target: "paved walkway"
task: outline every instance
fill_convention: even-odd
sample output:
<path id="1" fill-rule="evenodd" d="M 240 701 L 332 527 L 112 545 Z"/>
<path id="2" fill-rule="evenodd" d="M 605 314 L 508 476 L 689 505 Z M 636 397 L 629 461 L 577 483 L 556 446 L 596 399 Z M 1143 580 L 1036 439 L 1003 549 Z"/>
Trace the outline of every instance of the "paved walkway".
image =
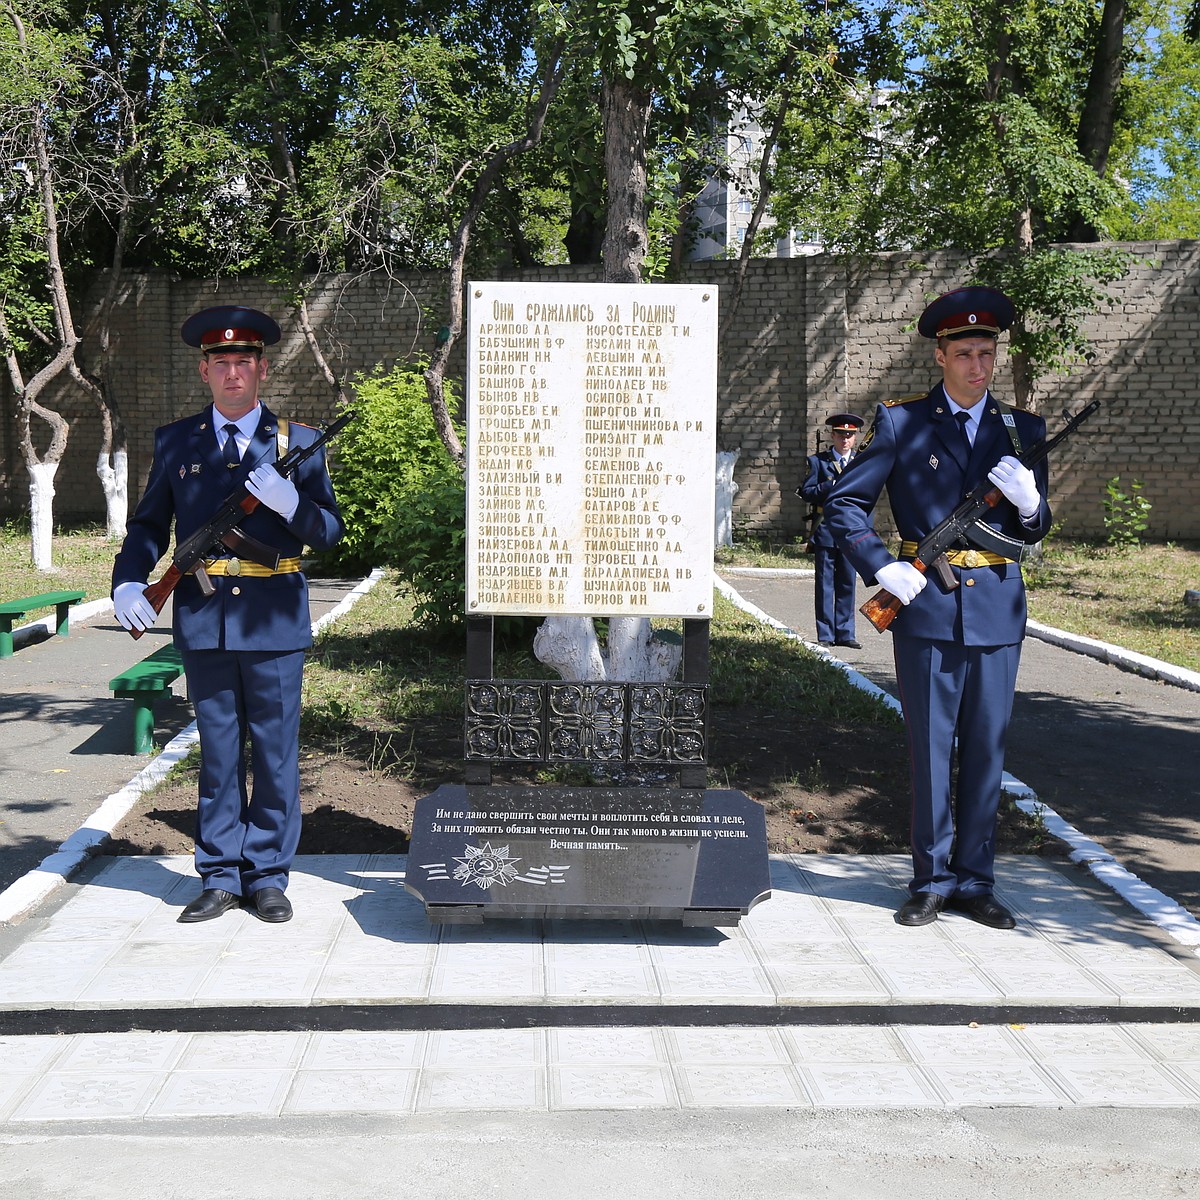
<path id="1" fill-rule="evenodd" d="M 289 890 L 298 915 L 288 926 L 266 926 L 244 911 L 196 926 L 174 920 L 196 887 L 190 859 L 98 858 L 0 931 L 0 1165 L 7 1177 L 39 1181 L 39 1195 L 157 1198 L 195 1193 L 167 1169 L 172 1155 L 196 1163 L 212 1152 L 275 1170 L 277 1179 L 307 1161 L 311 1175 L 285 1189 L 291 1197 L 360 1194 L 347 1177 L 377 1178 L 385 1161 L 402 1173 L 419 1161 L 434 1175 L 393 1194 L 454 1195 L 483 1185 L 497 1195 L 698 1195 L 718 1181 L 729 1196 L 794 1195 L 885 1195 L 919 1183 L 939 1160 L 942 1183 L 999 1153 L 991 1195 L 1019 1195 L 1039 1173 L 1034 1144 L 1090 1145 L 1076 1168 L 1091 1200 L 1129 1186 L 1200 1185 L 1200 1153 L 1193 1135 L 1200 1118 L 1200 957 L 1079 867 L 1014 856 L 999 862 L 999 892 L 1020 917 L 1017 931 L 994 932 L 951 913 L 923 930 L 900 929 L 891 919 L 908 871 L 903 856 L 773 856 L 773 895 L 732 930 L 689 930 L 658 922 L 513 921 L 474 927 L 431 927 L 404 885 L 404 857 L 302 857 Z M 145 1167 L 145 1184 L 80 1170 L 81 1147 Z M 39 747 L 40 769 L 69 759 L 69 721 Z M 593 1152 L 608 1166 L 571 1187 L 536 1163 L 570 1171 Z M 522 1149 L 522 1175 L 506 1176 L 492 1137 Z M 86 624 L 67 639 L 81 668 L 98 643 Z M 327 1156 L 361 1135 L 373 1139 L 336 1173 Z M 986 1131 L 991 1109 L 1014 1114 L 1004 1128 L 963 1140 L 963 1121 Z M 886 1144 L 865 1152 L 872 1111 L 887 1116 Z M 1067 1118 L 1075 1110 L 1126 1114 L 1076 1127 Z M 222 1179 L 206 1196 L 245 1195 L 246 1182 Z M 725 1151 L 719 1162 L 693 1141 L 700 1130 Z M 885 1159 L 890 1165 L 886 1190 L 871 1190 Z M 953 1146 L 967 1158 L 946 1163 L 936 1146 Z M 803 1124 L 805 1113 L 829 1115 L 823 1128 Z"/>

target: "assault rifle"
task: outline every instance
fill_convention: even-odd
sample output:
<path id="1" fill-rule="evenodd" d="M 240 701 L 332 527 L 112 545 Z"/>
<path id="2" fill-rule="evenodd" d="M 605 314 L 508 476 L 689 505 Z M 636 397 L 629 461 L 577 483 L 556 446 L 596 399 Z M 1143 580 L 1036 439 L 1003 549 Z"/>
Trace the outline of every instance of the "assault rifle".
<path id="1" fill-rule="evenodd" d="M 160 579 L 146 588 L 144 593 L 157 613 L 161 613 L 167 599 L 186 573 L 194 574 L 203 595 L 207 598 L 216 592 L 204 565 L 204 560 L 215 556 L 225 549 L 234 551 L 236 555 L 275 570 L 281 558 L 276 550 L 249 536 L 239 526 L 240 519 L 256 511 L 260 504 L 259 499 L 251 494 L 244 482 L 232 491 L 209 521 L 175 549 L 171 564 Z M 287 476 L 318 451 L 356 417 L 356 413 L 348 410 L 323 429 L 315 441 L 306 447 L 293 446 L 273 464 L 280 475 Z M 134 627 L 128 631 L 133 638 L 139 639 L 144 631 Z"/>
<path id="2" fill-rule="evenodd" d="M 985 482 L 974 488 L 954 511 L 919 542 L 912 565 L 923 573 L 933 570 L 947 590 L 955 590 L 959 585 L 945 556 L 946 551 L 961 541 L 1017 561 L 1023 560 L 1029 549 L 1028 544 L 1008 536 L 986 524 L 981 518 L 1004 499 L 1002 491 Z M 1018 455 L 1018 461 L 1030 468 L 1043 460 L 1100 407 L 1100 400 L 1093 400 L 1063 427 L 1053 439 L 1040 441 Z M 858 609 L 881 632 L 886 631 L 903 606 L 900 600 L 885 589 L 881 589 Z"/>

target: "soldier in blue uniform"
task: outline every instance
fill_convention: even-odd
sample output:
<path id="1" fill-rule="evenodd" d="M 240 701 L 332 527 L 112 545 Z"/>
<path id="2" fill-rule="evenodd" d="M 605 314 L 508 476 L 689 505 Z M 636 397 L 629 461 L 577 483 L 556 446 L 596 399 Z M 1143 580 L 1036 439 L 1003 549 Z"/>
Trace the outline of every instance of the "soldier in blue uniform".
<path id="1" fill-rule="evenodd" d="M 1006 497 L 985 520 L 1017 545 L 1037 543 L 1051 527 L 1045 462 L 1031 472 L 1014 457 L 1046 435 L 1042 419 L 1004 405 L 989 393 L 999 335 L 1014 319 L 1011 301 L 994 289 L 971 287 L 952 291 L 929 304 L 917 325 L 920 335 L 936 340 L 935 358 L 943 377 L 926 395 L 881 405 L 853 469 L 842 475 L 825 500 L 825 521 L 860 574 L 874 577 L 904 605 L 891 626 L 898 684 L 906 722 L 911 764 L 913 876 L 908 898 L 895 916 L 900 925 L 926 925 L 948 906 L 994 928 L 1013 928 L 1014 916 L 994 898 L 994 842 L 1006 737 L 1026 619 L 1025 593 L 1019 562 L 967 543 L 947 555 L 958 588 L 951 590 L 911 565 L 917 543 L 976 486 L 989 480 Z M 868 514 L 885 487 L 902 540 L 898 559 L 871 528 Z M 957 735 L 958 787 L 951 795 L 952 762 Z"/>
<path id="2" fill-rule="evenodd" d="M 820 644 L 860 649 L 860 644 L 855 637 L 855 571 L 849 560 L 836 545 L 834 538 L 823 518 L 822 507 L 825 498 L 842 472 L 854 458 L 856 438 L 865 421 L 855 414 L 842 413 L 829 417 L 826 423 L 831 429 L 832 447 L 808 457 L 808 474 L 797 493 L 816 509 L 817 521 L 808 540 L 815 556 L 814 602 L 817 637 Z"/>
<path id="3" fill-rule="evenodd" d="M 182 327 L 183 342 L 200 349 L 199 374 L 213 395 L 210 407 L 156 430 L 152 468 L 113 568 L 115 616 L 126 629 L 147 629 L 157 617 L 144 592 L 148 576 L 168 548 L 173 523 L 177 542 L 184 541 L 208 520 L 235 486 L 243 482 L 261 504 L 240 526 L 246 534 L 280 553 L 277 570 L 226 553 L 204 564 L 216 593 L 206 598 L 194 576 L 185 576 L 174 592 L 173 635 L 183 660 L 202 745 L 194 857 L 202 885 L 201 894 L 185 907 L 178 920 L 189 923 L 212 919 L 243 903 L 264 921 L 283 922 L 293 915 L 285 890 L 300 834 L 298 741 L 303 663 L 312 639 L 307 583 L 299 564 L 304 545 L 324 551 L 345 532 L 321 451 L 285 479 L 272 465 L 289 445 L 309 445 L 318 435 L 312 428 L 279 419 L 259 401 L 259 389 L 269 376 L 265 347 L 280 340 L 279 326 L 266 314 L 241 306 L 218 306 L 193 315 Z M 253 772 L 253 790 L 247 788 L 247 767 Z"/>

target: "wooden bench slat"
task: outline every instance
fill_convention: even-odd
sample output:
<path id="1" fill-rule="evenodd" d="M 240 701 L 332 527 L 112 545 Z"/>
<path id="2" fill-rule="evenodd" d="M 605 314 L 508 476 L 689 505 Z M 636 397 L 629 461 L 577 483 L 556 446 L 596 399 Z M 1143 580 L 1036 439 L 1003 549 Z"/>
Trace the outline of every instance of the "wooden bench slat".
<path id="1" fill-rule="evenodd" d="M 84 598 L 85 593 L 81 591 L 58 591 L 0 602 L 0 658 L 8 658 L 14 654 L 13 623 L 30 611 L 40 607 L 56 607 L 56 635 L 64 637 L 68 636 L 70 607 Z"/>
<path id="2" fill-rule="evenodd" d="M 154 703 L 184 671 L 181 653 L 172 642 L 157 649 L 143 659 L 110 680 L 109 686 L 116 697 L 134 701 L 134 754 L 149 753 L 153 748 Z"/>

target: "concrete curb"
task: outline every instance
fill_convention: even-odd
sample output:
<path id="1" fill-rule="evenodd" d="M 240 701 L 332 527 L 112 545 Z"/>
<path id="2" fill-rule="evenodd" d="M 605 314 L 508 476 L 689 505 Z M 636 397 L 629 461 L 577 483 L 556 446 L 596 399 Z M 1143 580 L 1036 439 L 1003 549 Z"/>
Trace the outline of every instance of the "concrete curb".
<path id="1" fill-rule="evenodd" d="M 109 840 L 115 828 L 143 794 L 158 785 L 188 754 L 200 739 L 194 722 L 171 740 L 155 758 L 121 789 L 109 795 L 75 832 L 37 866 L 0 892 L 0 924 L 13 923 L 42 903 Z M 345 613 L 383 577 L 384 571 L 376 568 L 331 610 L 313 623 L 313 637 Z M 88 616 L 113 606 L 110 599 L 86 606 Z"/>
<path id="2" fill-rule="evenodd" d="M 1101 846 L 1087 837 L 1040 800 L 1032 788 L 1005 771 L 1001 787 L 1024 812 L 1041 819 L 1053 835 L 1071 847 L 1070 860 L 1086 867 L 1094 876 L 1176 941 L 1200 957 L 1200 922 L 1173 899 L 1142 881 Z M 898 712 L 902 710 L 896 699 L 824 648 L 811 642 L 743 598 L 728 584 L 717 577 L 715 584 L 718 592 L 739 608 L 804 645 L 843 671 L 853 685 L 879 698 Z M 1053 629 L 1065 639 L 1074 639 L 1074 635 Z M 1070 644 L 1063 644 L 1064 649 L 1074 649 Z"/>
<path id="3" fill-rule="evenodd" d="M 1200 673 L 1104 642 L 1068 632 L 1030 620 L 1026 623 L 1028 635 L 1068 650 L 1095 658 L 1125 670 L 1193 691 L 1200 692 Z"/>

